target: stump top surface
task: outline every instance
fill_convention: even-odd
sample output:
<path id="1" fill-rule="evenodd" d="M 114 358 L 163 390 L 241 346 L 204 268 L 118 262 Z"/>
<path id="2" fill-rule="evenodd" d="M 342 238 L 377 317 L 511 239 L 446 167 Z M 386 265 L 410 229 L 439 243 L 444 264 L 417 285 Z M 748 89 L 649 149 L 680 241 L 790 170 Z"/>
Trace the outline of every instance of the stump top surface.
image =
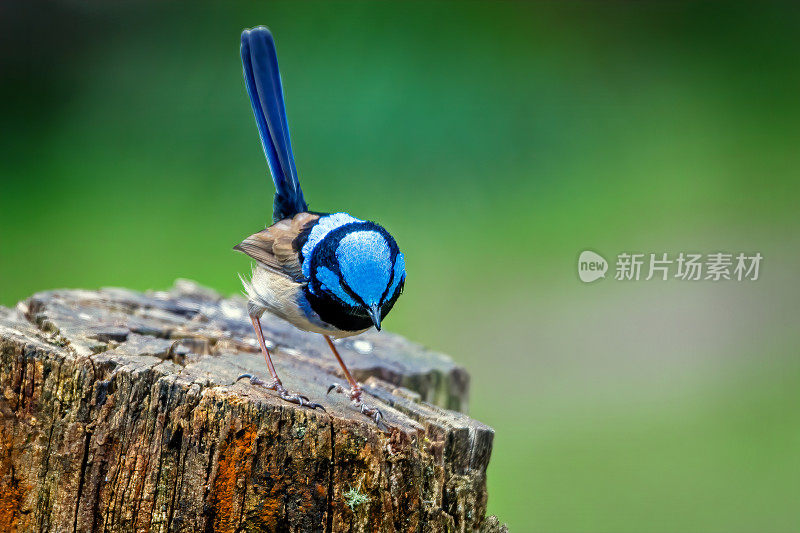
<path id="1" fill-rule="evenodd" d="M 184 378 L 203 384 L 234 386 L 236 378 L 245 372 L 267 379 L 269 375 L 246 312 L 245 299 L 237 296 L 225 298 L 211 290 L 180 279 L 170 291 L 142 293 L 126 289 L 106 288 L 95 291 L 77 290 L 61 290 L 38 293 L 19 306 L 27 316 L 43 330 L 57 333 L 60 339 L 78 355 L 90 355 L 98 361 L 138 356 L 138 364 L 159 364 L 164 372 L 177 372 Z M 371 330 L 359 336 L 335 341 L 338 350 L 356 379 L 366 382 L 371 376 L 392 385 L 402 385 L 420 395 L 420 399 L 452 410 L 467 412 L 469 375 L 448 356 L 427 349 L 396 334 Z M 299 330 L 274 315 L 263 314 L 262 327 L 278 373 L 287 388 L 299 390 L 316 401 L 324 400 L 328 384 L 345 379 L 322 336 Z M 244 393 L 252 393 L 254 388 L 241 382 L 238 386 Z"/>

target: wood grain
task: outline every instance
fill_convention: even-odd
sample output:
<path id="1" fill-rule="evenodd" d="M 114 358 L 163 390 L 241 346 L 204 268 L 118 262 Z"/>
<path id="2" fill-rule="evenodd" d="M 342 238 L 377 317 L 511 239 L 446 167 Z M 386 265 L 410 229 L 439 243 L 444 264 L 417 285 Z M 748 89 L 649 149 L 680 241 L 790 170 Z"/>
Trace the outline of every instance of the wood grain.
<path id="1" fill-rule="evenodd" d="M 328 412 L 312 411 L 280 400 L 273 393 L 236 380 L 240 373 L 253 372 L 265 378 L 264 363 L 247 320 L 243 298 L 226 298 L 189 282 L 179 281 L 171 291 L 143 293 L 120 289 L 54 291 L 37 294 L 13 309 L 0 308 L 0 531 L 505 531 L 495 517 L 486 518 L 486 473 L 494 431 L 466 415 L 469 376 L 449 358 L 389 333 L 370 333 L 338 343 L 341 354 L 365 386 L 366 401 L 380 408 L 393 429 L 386 434 L 350 406 L 342 395 L 325 396 L 328 384 L 343 379 L 321 336 L 300 332 L 275 317 L 264 316 L 264 333 L 273 344 L 275 365 L 285 385 L 326 406 Z"/>

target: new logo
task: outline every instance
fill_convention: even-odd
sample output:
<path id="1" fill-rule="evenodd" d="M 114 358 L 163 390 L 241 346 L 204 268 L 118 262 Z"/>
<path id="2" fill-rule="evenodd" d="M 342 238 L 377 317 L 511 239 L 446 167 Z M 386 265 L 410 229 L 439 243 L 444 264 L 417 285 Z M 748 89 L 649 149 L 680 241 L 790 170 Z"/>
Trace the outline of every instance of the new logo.
<path id="1" fill-rule="evenodd" d="M 601 256 L 593 251 L 586 250 L 581 253 L 578 260 L 578 274 L 582 282 L 589 283 L 601 278 L 605 278 L 605 274 L 608 269 L 608 262 Z"/>

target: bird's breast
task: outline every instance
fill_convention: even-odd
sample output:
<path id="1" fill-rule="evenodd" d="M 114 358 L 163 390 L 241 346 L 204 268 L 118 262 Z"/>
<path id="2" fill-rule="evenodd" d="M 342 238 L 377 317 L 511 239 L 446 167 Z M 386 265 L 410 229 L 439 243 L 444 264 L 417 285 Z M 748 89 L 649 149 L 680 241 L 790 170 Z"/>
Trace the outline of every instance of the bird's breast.
<path id="1" fill-rule="evenodd" d="M 256 266 L 249 281 L 243 280 L 250 306 L 262 312 L 267 311 L 289 322 L 299 329 L 323 334 L 338 338 L 352 336 L 366 331 L 371 324 L 365 324 L 361 327 L 353 329 L 343 329 L 325 321 L 320 316 L 314 309 L 307 297 L 306 284 L 297 282 L 260 266 Z"/>

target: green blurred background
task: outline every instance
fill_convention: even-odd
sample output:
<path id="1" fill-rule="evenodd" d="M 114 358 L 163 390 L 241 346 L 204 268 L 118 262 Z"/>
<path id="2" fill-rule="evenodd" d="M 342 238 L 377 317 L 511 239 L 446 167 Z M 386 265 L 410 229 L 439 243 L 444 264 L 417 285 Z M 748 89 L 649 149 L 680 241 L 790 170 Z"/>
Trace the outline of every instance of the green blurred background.
<path id="1" fill-rule="evenodd" d="M 305 193 L 315 211 L 342 210 L 381 222 L 395 235 L 407 257 L 408 285 L 385 326 L 454 357 L 473 374 L 471 414 L 497 429 L 489 476 L 489 509 L 517 532 L 781 532 L 800 530 L 800 359 L 798 260 L 800 136 L 800 8 L 790 4 L 582 3 L 222 3 L 215 5 L 63 1 L 49 4 L 4 3 L 0 8 L 0 166 L 0 304 L 10 305 L 36 291 L 60 287 L 168 288 L 176 277 L 188 277 L 229 294 L 241 290 L 235 273 L 248 271 L 248 260 L 230 247 L 269 221 L 272 189 L 241 77 L 238 33 L 245 27 L 266 23 L 276 35 L 297 164 Z M 613 260 L 618 252 L 762 252 L 761 279 L 755 282 L 579 282 L 576 258 L 587 247 Z"/>

